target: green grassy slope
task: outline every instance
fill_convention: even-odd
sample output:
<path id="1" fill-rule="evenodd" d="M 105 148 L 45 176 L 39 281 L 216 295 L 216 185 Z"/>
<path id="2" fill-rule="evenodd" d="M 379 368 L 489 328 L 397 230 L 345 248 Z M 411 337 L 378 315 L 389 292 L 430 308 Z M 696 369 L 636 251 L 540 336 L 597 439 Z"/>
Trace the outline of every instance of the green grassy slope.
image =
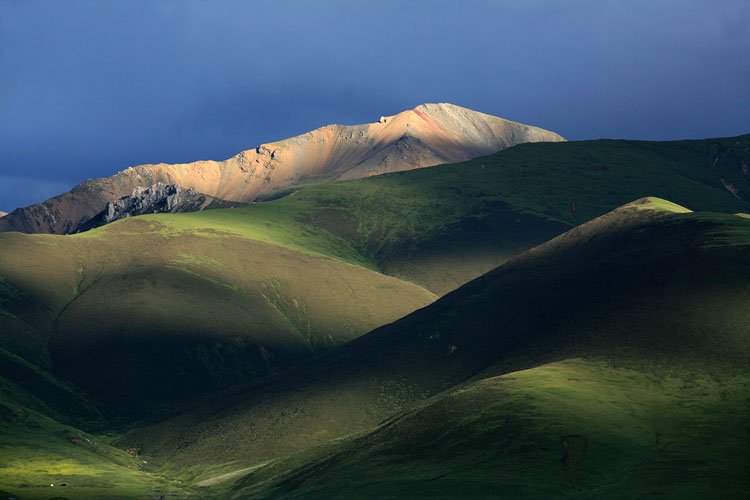
<path id="1" fill-rule="evenodd" d="M 279 488 L 290 486 L 283 475 L 304 459 L 293 453 L 365 430 L 429 397 L 465 383 L 571 359 L 581 359 L 585 370 L 598 370 L 605 388 L 610 372 L 616 385 L 627 381 L 630 372 L 640 377 L 637 385 L 622 387 L 623 397 L 639 416 L 638 405 L 651 404 L 638 400 L 639 386 L 664 378 L 675 378 L 666 385 L 706 379 L 711 398 L 727 388 L 728 406 L 714 414 L 711 399 L 697 401 L 695 411 L 713 423 L 690 438 L 700 441 L 704 457 L 713 455 L 731 435 L 744 435 L 744 424 L 728 421 L 724 428 L 715 423 L 725 412 L 741 414 L 747 401 L 743 394 L 748 375 L 750 325 L 746 313 L 750 308 L 750 271 L 746 265 L 750 250 L 750 221 L 734 215 L 664 212 L 659 203 L 630 205 L 592 221 L 526 253 L 425 308 L 288 372 L 215 396 L 185 414 L 130 436 L 127 441 L 177 463 L 222 463 L 236 458 L 249 466 L 289 455 L 293 466 L 282 466 Z M 419 446 L 442 448 L 439 418 L 413 424 L 439 430 Z M 675 440 L 683 422 L 693 413 L 675 411 L 673 420 L 663 422 Z M 346 483 L 332 472 L 331 481 L 320 490 L 330 492 Z M 682 441 L 667 469 L 681 463 L 687 441 Z M 676 391 L 675 404 L 703 394 Z M 644 414 L 660 415 L 656 397 Z M 456 447 L 457 461 L 472 449 Z M 608 438 L 619 447 L 620 439 L 615 434 Z M 573 409 L 587 403 L 572 400 Z M 291 482 L 302 472 L 289 472 Z M 534 387 L 520 399 L 533 397 Z M 261 468 L 254 477 L 264 478 Z M 251 488 L 252 479 L 241 484 Z"/>
<path id="2" fill-rule="evenodd" d="M 311 254 L 333 255 L 343 260 L 375 268 L 419 284 L 441 295 L 501 264 L 522 251 L 633 200 L 648 196 L 665 198 L 695 210 L 733 213 L 750 211 L 750 176 L 742 171 L 742 161 L 750 165 L 750 134 L 733 138 L 661 142 L 607 140 L 524 144 L 472 161 L 305 188 L 283 198 L 245 208 L 179 216 L 179 223 L 209 228 L 244 225 L 255 237 Z M 722 179 L 736 187 L 745 199 L 739 199 L 724 186 Z"/>
<path id="3" fill-rule="evenodd" d="M 146 461 L 130 453 L 112 446 L 108 443 L 113 438 L 88 434 L 74 427 L 61 424 L 32 409 L 4 400 L 0 406 L 0 494 L 20 500 L 46 500 L 57 496 L 78 499 L 139 499 L 155 496 L 155 490 L 185 498 L 195 493 L 195 489 L 186 487 L 177 478 L 145 471 Z"/>
<path id="4" fill-rule="evenodd" d="M 52 345 L 60 375 L 98 385 L 96 396 L 118 401 L 120 392 L 146 387 L 154 376 L 164 383 L 143 401 L 143 409 L 171 405 L 155 395 L 173 387 L 179 402 L 195 389 L 200 392 L 258 375 L 295 363 L 316 349 L 347 340 L 377 323 L 349 305 L 364 299 L 353 295 L 344 279 L 327 291 L 317 283 L 322 274 L 285 272 L 283 284 L 272 272 L 250 278 L 246 262 L 240 265 L 242 252 L 256 255 L 254 268 L 292 269 L 284 261 L 290 254 L 257 243 L 265 242 L 307 255 L 381 271 L 414 282 L 442 294 L 504 262 L 521 251 L 650 190 L 702 210 L 746 212 L 750 207 L 727 190 L 721 178 L 741 192 L 750 192 L 750 182 L 740 167 L 750 147 L 750 137 L 673 142 L 595 141 L 522 145 L 475 161 L 308 188 L 272 202 L 245 207 L 188 214 L 154 215 L 123 221 L 66 240 L 43 235 L 33 238 L 11 233 L 0 235 L 0 346 L 49 372 L 54 372 L 49 347 L 52 331 L 60 330 Z M 122 347 L 119 332 L 140 332 L 152 339 L 150 331 L 163 332 L 183 355 L 178 371 L 193 376 L 174 378 L 160 353 L 169 345 L 153 342 L 140 354 L 113 360 L 110 354 Z M 276 353 L 271 368 L 259 343 L 243 344 L 231 333 L 215 346 L 201 332 L 220 329 L 230 332 L 257 330 L 260 325 L 273 325 L 286 354 Z M 128 376 L 98 377 L 97 369 L 74 361 L 83 354 Z M 71 347 L 73 339 L 92 338 L 91 331 L 105 332 L 90 352 Z M 233 245 L 229 265 L 224 265 L 223 246 L 231 241 L 256 246 L 260 251 Z M 292 292 L 315 296 L 315 304 L 301 304 Z M 178 340 L 174 333 L 188 326 L 194 335 Z M 250 289 L 256 304 L 248 309 L 244 300 Z M 412 309 L 427 302 L 406 301 Z M 267 267 L 263 262 L 267 255 L 276 260 Z M 247 314 L 233 314 L 240 303 Z M 571 212 L 571 200 L 576 200 L 576 215 Z M 394 296 L 386 310 L 399 302 Z"/>
<path id="5" fill-rule="evenodd" d="M 107 423 L 95 404 L 78 389 L 17 356 L 0 349 L 0 496 L 23 500 L 37 499 L 44 500 L 57 496 L 82 499 L 132 499 L 143 498 L 154 489 L 179 493 L 182 497 L 194 490 L 186 487 L 173 477 L 146 472 L 144 459 L 110 445 L 114 437 L 90 435 L 71 423 L 76 422 L 92 427 L 102 427 Z"/>
<path id="6" fill-rule="evenodd" d="M 750 486 L 745 448 L 750 439 L 750 428 L 743 415 L 750 411 L 748 375 L 702 376 L 692 371 L 670 370 L 646 372 L 590 360 L 571 359 L 476 382 L 459 390 L 438 396 L 395 418 L 365 436 L 313 450 L 253 471 L 235 484 L 228 480 L 216 493 L 237 498 L 521 498 L 532 499 L 741 498 Z"/>
<path id="7" fill-rule="evenodd" d="M 4 233 L 0 238 L 0 320 L 0 346 L 45 369 L 52 367 L 47 344 L 54 319 L 75 295 L 78 281 L 78 259 L 72 251 L 61 251 L 56 239 L 47 236 L 31 239 L 19 233 Z"/>
<path id="8" fill-rule="evenodd" d="M 235 457 L 251 465 L 367 428 L 423 399 L 468 379 L 499 375 L 579 354 L 638 360 L 641 352 L 665 357 L 658 363 L 714 367 L 710 358 L 732 363 L 744 355 L 742 348 L 723 350 L 714 345 L 729 335 L 728 345 L 735 345 L 745 332 L 743 283 L 749 282 L 735 261 L 745 248 L 747 220 L 732 216 L 697 214 L 650 220 L 649 212 L 623 219 L 639 224 L 612 221 L 612 228 L 586 229 L 544 246 L 550 258 L 535 252 L 446 297 L 439 308 L 428 308 L 366 339 L 285 374 L 272 375 L 428 303 L 441 295 L 492 269 L 521 252 L 632 199 L 655 193 L 700 211 L 749 212 L 750 178 L 741 168 L 750 162 L 750 135 L 732 138 L 674 142 L 602 141 L 524 145 L 469 162 L 301 189 L 277 200 L 241 208 L 185 214 L 143 216 L 70 237 L 0 234 L 0 347 L 3 358 L 1 396 L 77 428 L 96 429 L 108 418 L 124 423 L 149 415 L 165 415 L 183 402 L 245 380 L 271 375 L 256 383 L 215 394 L 178 419 L 135 436 L 131 440 L 178 463 L 222 463 Z M 683 340 L 660 343 L 662 330 L 688 332 Z M 615 344 L 598 333 L 616 317 L 611 329 Z M 563 285 L 572 279 L 595 284 L 572 289 Z M 510 333 L 498 340 L 497 323 Z M 696 323 L 708 324 L 694 340 Z M 694 348 L 701 355 L 679 357 Z M 529 314 L 529 304 L 543 304 Z"/>
<path id="9" fill-rule="evenodd" d="M 13 233 L 0 235 L 0 275 L 3 279 L 2 347 L 39 368 L 74 383 L 92 396 L 109 416 L 133 418 L 157 415 L 171 407 L 210 391 L 278 371 L 432 302 L 436 296 L 419 287 L 354 265 L 308 255 L 232 233 L 171 225 L 171 216 L 159 215 L 128 220 L 77 236 L 24 235 Z M 6 376 L 15 383 L 28 385 L 23 375 L 9 372 Z"/>
<path id="10" fill-rule="evenodd" d="M 303 213 L 303 219 L 345 238 L 362 254 L 387 273 L 412 280 L 439 294 L 443 294 L 501 264 L 521 251 L 543 242 L 575 225 L 588 221 L 632 200 L 651 195 L 668 199 L 698 211 L 745 212 L 750 208 L 750 175 L 743 173 L 742 164 L 750 164 L 750 134 L 733 138 L 661 142 L 609 140 L 524 144 L 473 161 L 374 177 L 353 182 L 337 183 L 301 190 L 293 197 L 274 201 L 273 207 Z M 727 190 L 722 178 L 744 193 L 742 201 Z M 570 206 L 575 201 L 576 211 L 574 215 Z"/>

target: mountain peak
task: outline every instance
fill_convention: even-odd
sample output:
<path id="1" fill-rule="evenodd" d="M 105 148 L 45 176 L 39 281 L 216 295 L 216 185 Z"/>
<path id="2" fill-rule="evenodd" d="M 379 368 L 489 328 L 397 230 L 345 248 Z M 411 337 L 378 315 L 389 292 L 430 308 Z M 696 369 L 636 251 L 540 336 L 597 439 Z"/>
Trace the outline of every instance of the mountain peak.
<path id="1" fill-rule="evenodd" d="M 378 122 L 352 126 L 328 125 L 298 136 L 248 149 L 224 161 L 201 161 L 185 164 L 148 164 L 126 169 L 111 177 L 87 181 L 77 186 L 70 192 L 0 219 L 0 231 L 67 233 L 103 210 L 108 202 L 127 196 L 137 187 L 146 188 L 158 183 L 176 184 L 219 199 L 238 202 L 251 202 L 295 186 L 366 177 L 380 174 L 464 161 L 487 155 L 523 142 L 559 142 L 565 140 L 555 133 L 492 116 L 448 103 L 426 103 L 392 116 L 383 116 Z"/>

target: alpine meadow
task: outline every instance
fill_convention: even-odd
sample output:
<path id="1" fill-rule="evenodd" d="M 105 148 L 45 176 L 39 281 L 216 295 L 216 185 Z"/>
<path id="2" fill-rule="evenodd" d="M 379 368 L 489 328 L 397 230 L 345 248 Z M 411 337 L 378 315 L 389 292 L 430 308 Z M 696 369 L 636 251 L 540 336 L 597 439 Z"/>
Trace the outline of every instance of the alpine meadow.
<path id="1" fill-rule="evenodd" d="M 750 490 L 750 9 L 747 0 L 580 0 L 352 1 L 122 0 L 0 0 L 0 500 L 741 500 Z"/>

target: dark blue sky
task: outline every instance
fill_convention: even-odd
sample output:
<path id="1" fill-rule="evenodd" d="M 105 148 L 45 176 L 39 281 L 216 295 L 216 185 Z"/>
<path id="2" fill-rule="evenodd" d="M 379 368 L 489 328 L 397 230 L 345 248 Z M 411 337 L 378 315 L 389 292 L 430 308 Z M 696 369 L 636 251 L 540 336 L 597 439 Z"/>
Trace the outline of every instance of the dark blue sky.
<path id="1" fill-rule="evenodd" d="M 72 1 L 0 0 L 0 211 L 39 202 L 91 177 L 106 176 L 134 164 L 224 159 L 255 145 L 292 136 L 331 123 L 353 124 L 373 121 L 425 102 L 447 102 L 556 131 L 570 140 L 601 138 L 670 139 L 736 135 L 750 132 L 750 2 L 746 0 L 608 0 L 346 1 Z"/>

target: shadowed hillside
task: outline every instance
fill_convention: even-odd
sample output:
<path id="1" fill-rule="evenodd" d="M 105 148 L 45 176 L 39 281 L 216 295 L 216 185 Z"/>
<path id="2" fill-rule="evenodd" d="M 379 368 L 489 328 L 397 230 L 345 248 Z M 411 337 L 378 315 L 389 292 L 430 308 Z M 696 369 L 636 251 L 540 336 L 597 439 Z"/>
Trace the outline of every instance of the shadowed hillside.
<path id="1" fill-rule="evenodd" d="M 606 388 L 608 370 L 616 370 L 616 380 L 626 383 L 631 372 L 646 386 L 656 379 L 675 377 L 675 383 L 706 377 L 712 395 L 728 387 L 727 409 L 712 414 L 713 402 L 687 390 L 675 393 L 675 399 L 700 397 L 697 405 L 709 420 L 703 442 L 713 434 L 718 447 L 735 432 L 745 432 L 740 421 L 717 422 L 723 412 L 740 412 L 745 400 L 737 396 L 748 379 L 747 315 L 750 277 L 746 263 L 750 253 L 750 223 L 740 216 L 702 213 L 673 213 L 670 204 L 646 202 L 630 205 L 592 221 L 526 253 L 425 308 L 287 372 L 212 397 L 181 416 L 133 435 L 127 441 L 163 458 L 184 463 L 223 463 L 236 458 L 251 465 L 365 430 L 431 396 L 461 384 L 575 358 L 585 360 L 583 370 L 600 370 Z M 687 451 L 684 440 L 664 466 L 670 470 L 680 467 Z M 668 414 L 672 434 L 691 413 Z M 624 404 L 638 400 L 637 385 L 624 388 Z M 419 443 L 442 448 L 437 430 Z M 429 430 L 439 419 L 414 423 Z M 553 455 L 561 461 L 563 452 L 558 441 Z M 659 396 L 655 396 L 651 410 L 658 416 Z M 454 452 L 471 456 L 472 448 L 458 448 Z M 290 457 L 292 469 L 306 459 Z M 666 460 L 656 446 L 656 460 Z M 619 447 L 617 435 L 607 437 Z M 584 402 L 571 401 L 571 409 Z M 733 472 L 742 464 L 733 461 Z"/>
<path id="2" fill-rule="evenodd" d="M 110 415 L 134 418 L 152 417 L 165 409 L 206 392 L 278 371 L 428 304 L 436 297 L 422 288 L 361 267 L 312 256 L 219 229 L 183 228 L 160 224 L 159 219 L 170 220 L 166 214 L 129 219 L 77 236 L 5 234 L 0 237 L 3 251 L 0 255 L 2 347 L 20 357 L 83 388 L 105 407 Z"/>
<path id="3" fill-rule="evenodd" d="M 477 443 L 491 442 L 501 414 L 533 433 L 555 432 L 556 444 L 527 441 L 503 462 L 512 470 L 537 446 L 563 453 L 548 473 L 557 474 L 565 452 L 583 443 L 565 436 L 586 435 L 572 424 L 575 415 L 596 412 L 575 388 L 565 386 L 570 369 L 600 381 L 584 390 L 620 395 L 625 404 L 650 390 L 647 412 L 623 406 L 619 427 L 640 422 L 631 435 L 644 444 L 654 432 L 676 443 L 671 461 L 658 446 L 626 451 L 616 470 L 629 470 L 641 453 L 676 472 L 689 444 L 674 431 L 690 420 L 706 422 L 700 436 L 713 436 L 717 448 L 707 447 L 695 456 L 740 456 L 716 424 L 717 417 L 737 436 L 745 432 L 731 417 L 742 409 L 748 309 L 747 219 L 732 214 L 750 211 L 744 193 L 750 192 L 744 169 L 750 136 L 689 142 L 589 141 L 522 145 L 455 166 L 447 165 L 333 183 L 284 192 L 275 200 L 243 207 L 182 214 L 154 214 L 121 220 L 78 236 L 0 234 L 0 402 L 10 412 L 2 433 L 18 444 L 0 449 L 3 456 L 57 442 L 61 428 L 70 425 L 71 433 L 104 429 L 114 424 L 132 427 L 139 418 L 175 417 L 122 438 L 92 436 L 99 444 L 113 441 L 154 456 L 133 463 L 162 475 L 163 481 L 194 479 L 193 488 L 208 487 L 216 498 L 253 466 L 256 472 L 236 485 L 244 495 L 332 496 L 336 482 L 364 476 L 362 466 L 382 455 L 384 467 L 371 480 L 395 493 L 443 490 L 454 497 L 463 485 L 469 485 L 475 465 L 478 480 L 472 496 L 488 496 L 509 479 L 476 465 L 475 446 L 487 464 L 497 465 Z M 453 425 L 474 417 L 446 389 L 474 390 L 469 384 L 497 376 L 490 392 L 523 401 L 546 389 L 536 386 L 536 379 L 570 396 L 569 406 L 497 407 L 478 420 L 469 443 L 451 439 Z M 399 461 L 401 441 L 425 425 L 448 441 L 416 439 L 414 445 L 445 459 L 440 462 Z M 702 213 L 676 213 L 687 211 L 665 201 L 652 200 L 595 218 L 651 191 Z M 718 461 L 706 469 L 713 478 L 721 466 L 732 479 L 741 462 Z M 536 412 L 541 422 L 569 422 L 558 432 L 527 422 L 525 414 Z M 445 296 L 434 304 L 342 347 L 341 344 Z M 528 372 L 530 384 L 508 391 L 509 373 Z M 392 421 L 395 434 L 366 434 L 395 415 L 413 415 Z M 607 433 L 607 425 L 588 434 L 622 448 L 620 437 Z M 543 496 L 559 483 L 543 483 L 539 491 L 518 490 L 518 496 Z M 378 495 L 374 486 L 342 491 L 342 496 Z M 602 471 L 592 485 L 615 495 Z M 522 252 L 586 221 L 592 221 L 517 257 Z M 14 485 L 30 473 L 13 462 Z M 68 470 L 87 475 L 83 454 Z M 690 407 L 686 411 L 658 410 L 658 404 Z M 91 459 L 122 466 L 108 454 Z M 435 490 L 423 489 L 420 480 L 435 482 Z M 692 379 L 709 377 L 693 392 Z M 24 413 L 39 415 L 20 427 Z M 425 424 L 416 405 L 432 415 Z M 143 496 L 145 483 L 129 497 Z M 719 395 L 721 405 L 701 394 Z M 694 482 L 679 491 L 698 491 Z M 665 420 L 662 427 L 652 426 L 654 420 Z"/>
<path id="4" fill-rule="evenodd" d="M 234 498 L 272 499 L 349 498 L 434 498 L 621 499 L 646 498 L 675 499 L 742 498 L 750 483 L 745 473 L 748 464 L 744 450 L 750 436 L 750 429 L 743 417 L 750 409 L 746 397 L 750 384 L 747 372 L 704 375 L 688 370 L 677 370 L 657 365 L 648 372 L 585 359 L 570 359 L 479 381 L 430 399 L 363 436 L 331 443 L 248 472 L 235 484 L 231 477 L 215 483 L 213 494 Z"/>
<path id="5" fill-rule="evenodd" d="M 350 290 L 349 277 L 329 288 L 315 271 L 321 257 L 385 272 L 444 293 L 500 264 L 525 249 L 557 235 L 577 221 L 601 214 L 618 201 L 652 188 L 701 210 L 748 211 L 747 203 L 726 190 L 720 178 L 745 191 L 748 182 L 735 162 L 747 146 L 748 136 L 736 138 L 658 143 L 619 141 L 524 145 L 464 164 L 442 166 L 308 188 L 271 202 L 241 208 L 185 214 L 143 216 L 71 238 L 31 237 L 9 233 L 0 236 L 4 348 L 35 365 L 92 386 L 107 401 L 122 400 L 120 391 L 131 393 L 147 386 L 155 398 L 139 398 L 141 409 L 165 406 L 157 394 L 173 393 L 177 402 L 214 388 L 245 380 L 297 363 L 313 353 L 352 338 L 379 324 L 368 311 L 382 311 L 381 324 L 431 301 L 429 292 L 408 293 L 405 303 L 394 294 L 391 305 L 365 302 Z M 77 361 L 85 351 L 91 359 L 109 360 L 112 376 L 136 365 L 140 368 L 122 381 L 98 376 L 96 365 Z M 166 338 L 185 354 L 179 371 L 163 359 Z M 126 338 L 134 342 L 144 334 L 151 340 L 126 356 L 113 360 Z M 269 346 L 256 339 L 270 334 L 285 347 L 269 361 Z M 205 344 L 219 330 L 226 331 L 218 345 Z M 298 251 L 298 265 L 282 264 Z M 712 151 L 719 151 L 719 164 L 709 161 Z M 567 200 L 579 200 L 574 214 Z M 291 271 L 302 264 L 311 272 Z M 80 343 L 83 338 L 96 338 L 94 344 Z M 361 272 L 344 265 L 348 273 Z M 147 332 L 163 332 L 154 338 Z"/>
<path id="6" fill-rule="evenodd" d="M 295 190 L 283 198 L 241 209 L 179 216 L 185 224 L 218 225 L 236 221 L 253 226 L 268 241 L 285 245 L 294 244 L 297 251 L 330 253 L 311 241 L 305 232 L 326 233 L 339 238 L 346 248 L 385 273 L 415 282 L 441 295 L 494 268 L 523 251 L 632 200 L 651 195 L 677 201 L 695 210 L 733 213 L 750 211 L 750 202 L 738 198 L 723 185 L 722 178 L 744 192 L 750 192 L 750 176 L 745 175 L 741 166 L 750 144 L 750 135 L 723 139 L 659 142 L 609 140 L 521 145 L 465 163 L 441 166 Z M 720 151 L 720 161 L 714 166 L 712 151 Z M 341 258 L 350 259 L 351 255 L 335 250 Z"/>

